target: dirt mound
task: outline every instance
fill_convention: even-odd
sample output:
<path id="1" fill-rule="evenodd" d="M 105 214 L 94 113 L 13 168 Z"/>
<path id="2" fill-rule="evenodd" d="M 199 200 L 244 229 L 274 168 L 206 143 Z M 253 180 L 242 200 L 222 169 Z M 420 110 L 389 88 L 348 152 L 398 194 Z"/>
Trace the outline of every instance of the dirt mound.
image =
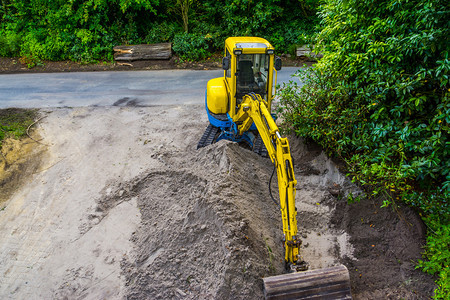
<path id="1" fill-rule="evenodd" d="M 121 267 L 126 279 L 128 299 L 157 298 L 184 299 L 262 299 L 262 277 L 284 273 L 281 223 L 278 209 L 269 198 L 268 182 L 272 167 L 271 162 L 233 143 L 224 141 L 198 151 L 185 153 L 166 153 L 164 157 L 165 169 L 151 172 L 117 188 L 109 197 L 100 199 L 98 210 L 101 215 L 106 214 L 111 203 L 136 199 L 141 215 L 141 223 L 131 239 L 135 246 L 132 254 L 122 260 Z M 324 153 L 309 149 L 298 139 L 291 137 L 294 157 L 297 163 L 296 172 L 299 181 L 296 199 L 298 211 L 299 231 L 303 241 L 302 254 L 313 270 L 345 263 L 351 274 L 354 299 L 373 299 L 386 297 L 414 299 L 425 298 L 432 293 L 433 281 L 426 275 L 414 269 L 414 261 L 420 258 L 420 247 L 423 243 L 424 232 L 420 220 L 412 210 L 401 206 L 401 212 L 380 208 L 381 203 L 376 200 L 350 205 L 343 198 L 350 192 L 357 194 L 363 193 L 345 177 Z M 272 188 L 276 191 L 277 187 L 274 181 Z"/>
<path id="2" fill-rule="evenodd" d="M 283 263 L 279 258 L 274 262 L 274 257 L 281 258 L 281 231 L 278 211 L 267 195 L 268 174 L 271 168 L 269 161 L 230 142 L 223 141 L 217 144 L 192 153 L 169 154 L 164 157 L 168 169 L 149 172 L 143 177 L 118 187 L 107 197 L 100 199 L 97 210 L 99 214 L 92 219 L 107 215 L 110 207 L 114 207 L 115 203 L 136 198 L 141 215 L 141 223 L 131 239 L 135 245 L 134 254 L 122 260 L 122 270 L 126 278 L 128 298 L 133 299 L 151 298 L 220 299 L 238 298 L 243 299 L 262 298 L 262 277 L 281 271 Z"/>

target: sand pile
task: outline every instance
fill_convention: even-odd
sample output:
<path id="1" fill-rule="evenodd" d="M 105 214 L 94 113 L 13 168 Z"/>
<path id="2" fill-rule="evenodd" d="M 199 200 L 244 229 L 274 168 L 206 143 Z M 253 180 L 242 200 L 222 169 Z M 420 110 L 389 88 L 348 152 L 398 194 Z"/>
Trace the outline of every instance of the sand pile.
<path id="1" fill-rule="evenodd" d="M 135 246 L 131 255 L 121 261 L 122 271 L 126 278 L 127 293 L 130 299 L 157 298 L 209 299 L 245 298 L 262 297 L 262 277 L 278 271 L 282 268 L 281 228 L 277 209 L 268 196 L 268 181 L 271 168 L 270 161 L 261 157 L 230 142 L 224 141 L 209 147 L 189 153 L 177 154 L 166 153 L 161 159 L 166 167 L 156 171 L 151 171 L 144 176 L 119 187 L 107 197 L 100 199 L 98 209 L 99 213 L 98 217 L 107 214 L 109 207 L 114 207 L 116 202 L 136 200 L 141 214 L 141 223 L 131 239 Z"/>
<path id="2" fill-rule="evenodd" d="M 165 167 L 150 171 L 126 184 L 122 184 L 107 197 L 100 199 L 97 210 L 103 215 L 118 202 L 136 200 L 141 214 L 141 223 L 131 239 L 135 245 L 133 253 L 121 261 L 122 272 L 126 277 L 127 294 L 130 299 L 141 299 L 146 297 L 196 299 L 228 299 L 232 298 L 257 299 L 262 297 L 262 277 L 283 273 L 284 261 L 280 212 L 269 197 L 268 182 L 273 167 L 270 160 L 259 156 L 231 142 L 222 141 L 199 150 L 182 153 L 166 152 L 158 157 Z M 299 210 L 299 232 L 304 242 L 303 255 L 313 269 L 337 265 L 345 258 L 352 258 L 353 248 L 345 231 L 331 228 L 331 217 L 335 209 L 330 204 L 334 199 L 328 188 L 338 185 L 347 191 L 360 191 L 340 174 L 332 162 L 322 153 L 310 161 L 301 151 L 302 143 L 295 139 L 293 146 L 297 151 L 296 156 L 301 162 L 295 171 L 301 175 L 297 193 L 297 206 Z M 272 181 L 275 199 L 278 199 L 276 179 Z"/>

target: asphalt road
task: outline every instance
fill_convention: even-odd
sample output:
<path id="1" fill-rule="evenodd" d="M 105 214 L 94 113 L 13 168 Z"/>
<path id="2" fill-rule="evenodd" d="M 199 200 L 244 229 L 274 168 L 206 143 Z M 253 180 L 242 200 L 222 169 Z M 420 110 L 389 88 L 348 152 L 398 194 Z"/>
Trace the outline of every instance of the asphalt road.
<path id="1" fill-rule="evenodd" d="M 179 104 L 199 104 L 204 103 L 204 94 L 207 82 L 211 78 L 223 76 L 223 70 L 198 71 L 194 70 L 160 70 L 158 71 L 137 71 L 103 72 L 55 73 L 21 74 L 10 74 L 0 75 L 0 108 L 16 107 L 21 108 L 75 107 L 96 106 L 109 106 L 113 105 L 120 106 L 130 105 L 135 106 L 170 105 Z M 290 77 L 300 68 L 292 67 L 286 67 L 278 72 L 278 83 L 286 82 L 290 80 L 297 80 Z"/>

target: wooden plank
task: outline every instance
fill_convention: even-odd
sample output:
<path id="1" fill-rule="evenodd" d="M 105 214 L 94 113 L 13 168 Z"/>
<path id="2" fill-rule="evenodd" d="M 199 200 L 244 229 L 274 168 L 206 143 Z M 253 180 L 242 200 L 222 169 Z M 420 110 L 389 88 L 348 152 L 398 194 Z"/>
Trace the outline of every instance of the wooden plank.
<path id="1" fill-rule="evenodd" d="M 159 60 L 170 59 L 172 52 L 171 47 L 171 43 L 162 43 L 158 44 L 145 44 L 137 45 L 121 46 L 117 46 L 113 48 L 115 53 L 113 58 L 117 61 L 125 61 L 148 60 Z"/>
<path id="2" fill-rule="evenodd" d="M 297 57 L 305 56 L 309 57 L 318 58 L 320 58 L 324 56 L 320 53 L 317 53 L 317 55 L 314 51 L 314 46 L 312 49 L 309 47 L 305 45 L 297 48 L 296 53 Z"/>
<path id="3" fill-rule="evenodd" d="M 298 47 L 296 51 L 297 58 L 298 57 L 303 56 L 307 56 L 309 55 L 311 51 L 308 47 L 304 46 L 300 47 Z"/>
<path id="4" fill-rule="evenodd" d="M 352 299 L 351 294 L 349 272 L 345 266 L 341 265 L 339 266 L 309 271 L 285 274 L 281 275 L 264 278 L 264 291 L 265 299 Z"/>

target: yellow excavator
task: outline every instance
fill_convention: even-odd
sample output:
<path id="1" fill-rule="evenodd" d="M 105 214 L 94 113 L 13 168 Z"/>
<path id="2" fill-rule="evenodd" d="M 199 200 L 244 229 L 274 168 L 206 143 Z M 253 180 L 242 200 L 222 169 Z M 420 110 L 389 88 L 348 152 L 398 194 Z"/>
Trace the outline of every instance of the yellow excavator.
<path id="1" fill-rule="evenodd" d="M 225 40 L 225 55 L 222 60 L 223 77 L 215 78 L 208 81 L 206 90 L 205 103 L 209 124 L 198 144 L 198 148 L 207 146 L 223 139 L 230 140 L 242 144 L 263 156 L 268 156 L 276 168 L 280 200 L 277 204 L 281 212 L 284 239 L 286 274 L 264 278 L 264 292 L 266 299 L 351 299 L 350 284 L 348 270 L 342 265 L 324 269 L 307 271 L 307 265 L 301 257 L 300 252 L 301 241 L 297 234 L 297 210 L 295 204 L 296 180 L 288 140 L 280 135 L 279 130 L 275 122 L 275 115 L 271 114 L 271 110 L 277 73 L 281 68 L 281 59 L 275 56 L 275 50 L 266 39 L 255 37 L 231 37 Z"/>

